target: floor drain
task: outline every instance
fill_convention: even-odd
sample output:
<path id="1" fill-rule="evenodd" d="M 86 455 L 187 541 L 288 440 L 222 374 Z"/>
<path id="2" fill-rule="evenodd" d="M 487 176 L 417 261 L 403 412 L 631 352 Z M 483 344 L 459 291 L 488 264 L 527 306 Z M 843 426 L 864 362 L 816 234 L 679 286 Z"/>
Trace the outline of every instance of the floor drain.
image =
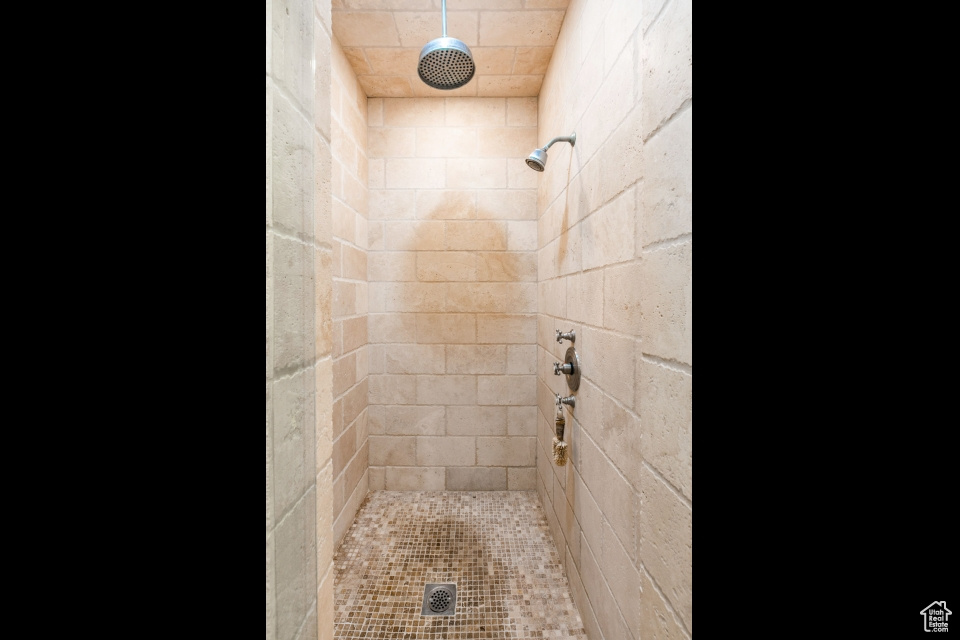
<path id="1" fill-rule="evenodd" d="M 421 615 L 454 615 L 456 602 L 456 585 L 453 583 L 429 583 L 425 585 L 423 599 Z"/>

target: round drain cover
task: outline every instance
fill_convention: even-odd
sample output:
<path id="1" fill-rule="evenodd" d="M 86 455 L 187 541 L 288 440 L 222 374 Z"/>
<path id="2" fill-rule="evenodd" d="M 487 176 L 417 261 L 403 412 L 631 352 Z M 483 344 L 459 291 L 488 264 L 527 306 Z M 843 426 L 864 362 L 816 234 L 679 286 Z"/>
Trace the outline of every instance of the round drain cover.
<path id="1" fill-rule="evenodd" d="M 452 594 L 446 587 L 436 587 L 430 592 L 429 599 L 429 606 L 432 611 L 437 612 L 442 612 L 448 609 L 452 600 Z"/>

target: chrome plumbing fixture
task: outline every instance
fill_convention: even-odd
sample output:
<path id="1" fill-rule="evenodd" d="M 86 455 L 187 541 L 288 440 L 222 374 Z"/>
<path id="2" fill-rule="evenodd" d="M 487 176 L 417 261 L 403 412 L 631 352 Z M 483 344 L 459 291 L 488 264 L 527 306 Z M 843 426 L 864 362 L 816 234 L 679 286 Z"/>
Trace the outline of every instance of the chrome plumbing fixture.
<path id="1" fill-rule="evenodd" d="M 442 37 L 433 40 L 426 44 L 421 51 L 418 64 L 418 73 L 422 81 L 430 87 L 443 90 L 450 90 L 458 88 L 466 84 L 473 78 L 476 68 L 470 49 L 466 44 L 455 38 L 447 37 L 446 10 L 446 0 L 442 1 Z"/>
<path id="2" fill-rule="evenodd" d="M 456 583 L 427 583 L 424 588 L 421 615 L 428 616 L 438 616 L 455 615 L 456 605 Z"/>
<path id="3" fill-rule="evenodd" d="M 563 333 L 558 329 L 556 332 L 556 341 L 561 344 L 563 340 L 568 340 L 572 342 L 576 340 L 575 330 Z"/>
<path id="4" fill-rule="evenodd" d="M 558 406 L 558 410 L 562 404 L 568 405 L 572 408 L 575 408 L 575 397 L 573 396 L 561 397 L 559 394 L 555 393 L 557 408 Z"/>
<path id="5" fill-rule="evenodd" d="M 575 146 L 576 136 L 575 132 L 568 136 L 559 136 L 552 139 L 548 144 L 541 148 L 534 150 L 526 160 L 527 165 L 531 168 L 539 172 L 544 171 L 547 160 L 547 150 L 555 143 L 561 141 L 569 142 L 571 146 Z"/>
<path id="6" fill-rule="evenodd" d="M 571 391 L 576 391 L 579 387 L 581 371 L 581 361 L 573 346 L 570 346 L 566 351 L 564 363 L 556 362 L 553 363 L 555 375 L 565 374 L 568 387 Z"/>

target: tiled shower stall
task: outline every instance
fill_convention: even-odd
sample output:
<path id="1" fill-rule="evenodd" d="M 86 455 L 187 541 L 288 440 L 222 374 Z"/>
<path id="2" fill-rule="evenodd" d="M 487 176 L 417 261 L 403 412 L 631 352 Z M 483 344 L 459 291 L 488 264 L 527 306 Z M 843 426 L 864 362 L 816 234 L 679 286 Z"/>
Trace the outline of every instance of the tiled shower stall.
<path id="1" fill-rule="evenodd" d="M 477 51 L 478 79 L 449 93 L 378 73 L 392 64 L 410 66 L 410 44 L 441 35 L 413 24 L 421 14 L 440 14 L 440 0 L 267 0 L 266 19 L 266 638 L 584 637 L 595 640 L 690 637 L 692 619 L 692 0 L 450 0 L 450 31 Z M 391 554 L 418 546 L 404 543 L 412 530 L 446 532 L 436 548 L 448 550 L 463 581 L 477 568 L 466 562 L 471 550 L 499 574 L 461 586 L 465 609 L 435 636 L 426 627 L 389 626 L 402 615 L 368 614 L 369 636 L 341 617 L 352 599 L 379 598 L 399 611 L 398 599 L 421 594 L 422 582 L 370 591 L 347 572 L 367 534 L 385 545 L 378 557 L 389 581 Z M 575 396 L 576 406 L 564 408 L 570 457 L 565 467 L 552 462 L 556 394 Z M 364 51 L 362 32 L 382 28 L 379 10 L 398 9 L 396 42 Z M 572 343 L 583 360 L 582 380 L 575 393 L 553 369 Z M 523 161 L 534 148 L 575 131 L 577 143 L 551 146 L 546 171 L 534 172 Z M 548 44 L 509 51 L 509 33 L 553 33 Z M 560 624 L 538 618 L 537 597 L 557 605 Z M 576 331 L 576 341 L 557 342 L 556 331 Z M 523 23 L 527 11 L 539 16 L 537 23 Z M 551 576 L 549 585 L 522 576 Z"/>

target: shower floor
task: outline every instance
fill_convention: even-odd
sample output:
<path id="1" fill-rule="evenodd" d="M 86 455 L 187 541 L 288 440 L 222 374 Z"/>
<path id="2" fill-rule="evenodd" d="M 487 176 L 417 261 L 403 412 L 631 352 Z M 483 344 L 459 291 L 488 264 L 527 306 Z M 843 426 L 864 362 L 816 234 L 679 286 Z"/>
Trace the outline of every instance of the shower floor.
<path id="1" fill-rule="evenodd" d="M 335 581 L 335 640 L 359 639 L 428 640 L 577 638 L 587 639 L 536 491 L 427 492 L 374 491 L 369 493 L 334 557 Z M 456 583 L 456 614 L 451 616 L 421 616 L 425 583 Z"/>

